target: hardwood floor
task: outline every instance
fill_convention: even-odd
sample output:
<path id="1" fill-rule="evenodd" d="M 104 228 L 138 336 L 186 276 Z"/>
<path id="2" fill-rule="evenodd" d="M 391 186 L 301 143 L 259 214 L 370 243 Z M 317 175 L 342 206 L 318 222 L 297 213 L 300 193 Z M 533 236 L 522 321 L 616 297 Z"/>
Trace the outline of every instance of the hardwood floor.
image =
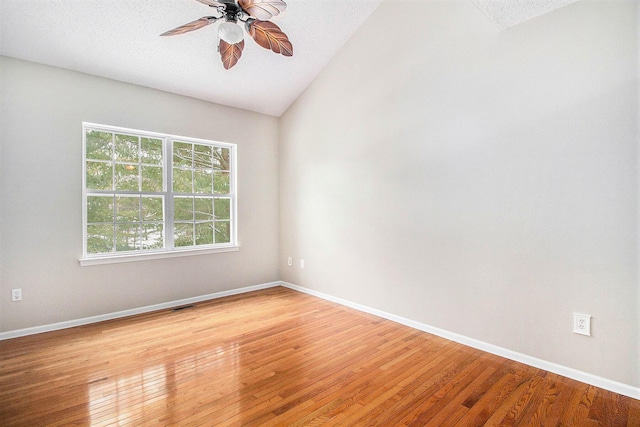
<path id="1" fill-rule="evenodd" d="M 173 312 L 169 310 L 0 342 L 0 426 L 82 425 L 105 426 L 175 425 L 316 426 L 323 425 L 366 426 L 640 426 L 640 405 L 639 401 L 470 348 L 388 321 L 281 287 L 196 304 L 195 308 Z"/>

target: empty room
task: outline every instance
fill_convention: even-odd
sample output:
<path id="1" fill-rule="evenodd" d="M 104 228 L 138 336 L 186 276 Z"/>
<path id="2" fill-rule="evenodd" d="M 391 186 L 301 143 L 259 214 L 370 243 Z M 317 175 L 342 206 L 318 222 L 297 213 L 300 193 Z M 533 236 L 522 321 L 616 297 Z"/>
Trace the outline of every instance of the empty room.
<path id="1" fill-rule="evenodd" d="M 640 0 L 1 0 L 0 5 L 0 426 L 617 426 L 640 426 Z"/>

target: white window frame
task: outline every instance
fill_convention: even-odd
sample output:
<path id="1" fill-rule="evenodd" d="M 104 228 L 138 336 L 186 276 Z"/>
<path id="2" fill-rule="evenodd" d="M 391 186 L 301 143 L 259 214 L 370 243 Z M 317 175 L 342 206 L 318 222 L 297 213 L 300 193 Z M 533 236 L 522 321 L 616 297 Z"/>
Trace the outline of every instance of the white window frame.
<path id="1" fill-rule="evenodd" d="M 82 122 L 82 200 L 83 254 L 79 261 L 81 266 L 115 263 L 197 255 L 235 251 L 239 250 L 237 231 L 237 145 L 230 143 L 126 128 L 87 122 Z M 209 145 L 230 149 L 230 178 L 229 193 L 223 196 L 231 198 L 230 215 L 230 242 L 217 244 L 183 247 L 174 247 L 174 232 L 172 175 L 173 169 L 173 141 Z M 87 254 L 87 194 L 125 195 L 130 194 L 145 196 L 162 196 L 164 200 L 164 248 L 155 250 L 142 250 L 96 254 Z M 159 139 L 163 141 L 163 192 L 158 192 L 107 190 L 100 191 L 88 190 L 86 186 L 86 169 L 87 165 L 86 150 L 86 135 L 88 129 L 93 130 Z M 183 194 L 176 191 L 176 195 Z"/>

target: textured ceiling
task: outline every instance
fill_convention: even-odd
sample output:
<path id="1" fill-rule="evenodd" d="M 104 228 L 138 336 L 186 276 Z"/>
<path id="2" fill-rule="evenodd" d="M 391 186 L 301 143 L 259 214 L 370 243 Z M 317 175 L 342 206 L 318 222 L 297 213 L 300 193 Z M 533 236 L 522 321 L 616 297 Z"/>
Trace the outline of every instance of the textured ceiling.
<path id="1" fill-rule="evenodd" d="M 294 56 L 290 58 L 275 54 L 256 45 L 249 36 L 245 36 L 245 49 L 239 62 L 231 71 L 224 70 L 217 52 L 217 24 L 178 36 L 158 37 L 165 31 L 212 13 L 212 9 L 194 0 L 0 0 L 0 55 L 8 56 L 73 70 L 276 116 L 280 116 L 297 98 L 379 4 L 382 0 L 287 0 L 288 10 L 272 19 L 288 35 L 294 46 Z M 506 28 L 577 0 L 471 0 L 491 20 L 501 28 Z M 440 0 L 386 0 L 406 5 L 414 1 L 444 1 Z"/>
<path id="2" fill-rule="evenodd" d="M 576 1 L 578 0 L 471 0 L 485 15 L 501 29 L 506 29 L 527 20 L 547 13 Z"/>
<path id="3" fill-rule="evenodd" d="M 0 54 L 87 73 L 276 116 L 280 116 L 310 83 L 382 0 L 286 0 L 288 9 L 272 19 L 288 36 L 294 45 L 294 56 L 289 58 L 276 54 L 257 45 L 249 36 L 245 34 L 245 49 L 239 62 L 231 71 L 224 70 L 217 50 L 217 23 L 190 33 L 169 37 L 159 37 L 160 33 L 214 12 L 211 8 L 194 0 L 0 0 Z"/>

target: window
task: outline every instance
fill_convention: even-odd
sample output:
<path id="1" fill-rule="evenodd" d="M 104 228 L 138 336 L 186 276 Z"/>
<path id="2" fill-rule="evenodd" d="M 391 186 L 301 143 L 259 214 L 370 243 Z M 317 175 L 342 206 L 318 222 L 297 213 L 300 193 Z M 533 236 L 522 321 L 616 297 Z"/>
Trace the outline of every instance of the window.
<path id="1" fill-rule="evenodd" d="M 83 265 L 93 260 L 121 260 L 140 259 L 141 254 L 151 258 L 165 255 L 207 250 L 212 251 L 236 250 L 235 144 L 225 143 L 84 123 L 83 128 L 84 164 L 83 170 L 84 246 Z"/>

